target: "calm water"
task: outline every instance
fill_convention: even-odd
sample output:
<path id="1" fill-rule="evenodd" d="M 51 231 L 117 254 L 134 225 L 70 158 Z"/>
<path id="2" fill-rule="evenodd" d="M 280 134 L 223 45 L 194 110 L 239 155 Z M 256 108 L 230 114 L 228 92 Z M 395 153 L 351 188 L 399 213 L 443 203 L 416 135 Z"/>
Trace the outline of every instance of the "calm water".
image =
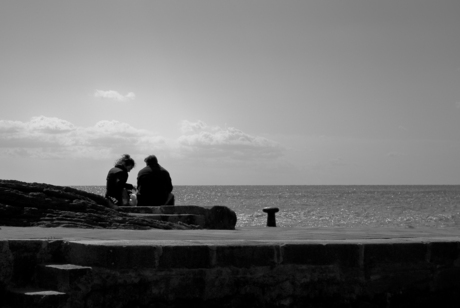
<path id="1" fill-rule="evenodd" d="M 248 226 L 264 226 L 266 222 L 266 214 L 261 211 L 264 206 L 276 206 L 281 210 L 277 215 L 277 226 L 282 227 L 355 227 L 369 226 L 392 227 L 410 227 L 456 228 L 460 230 L 460 185 L 449 185 L 447 186 L 174 186 L 174 192 L 177 205 L 224 205 L 234 210 L 238 217 L 237 227 Z M 77 188 L 104 195 L 106 187 L 98 186 L 79 186 Z"/>

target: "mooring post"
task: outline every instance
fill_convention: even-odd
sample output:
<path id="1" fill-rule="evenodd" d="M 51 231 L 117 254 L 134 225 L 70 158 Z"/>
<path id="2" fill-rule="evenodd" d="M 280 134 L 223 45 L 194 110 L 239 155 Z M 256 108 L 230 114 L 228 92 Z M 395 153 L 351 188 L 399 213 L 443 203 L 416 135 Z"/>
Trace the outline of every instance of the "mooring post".
<path id="1" fill-rule="evenodd" d="M 263 207 L 263 212 L 267 213 L 267 227 L 276 227 L 276 221 L 275 212 L 276 214 L 279 210 L 278 208 L 274 207 L 265 207 L 264 209 Z"/>

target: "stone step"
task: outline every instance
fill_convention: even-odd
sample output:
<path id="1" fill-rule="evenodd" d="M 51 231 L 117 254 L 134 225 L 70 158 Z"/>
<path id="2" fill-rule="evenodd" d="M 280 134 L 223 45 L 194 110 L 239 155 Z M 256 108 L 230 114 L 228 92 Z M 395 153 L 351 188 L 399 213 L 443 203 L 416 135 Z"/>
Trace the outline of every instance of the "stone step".
<path id="1" fill-rule="evenodd" d="M 90 267 L 71 264 L 49 264 L 45 265 L 40 265 L 37 269 L 36 285 L 42 288 L 47 288 L 55 290 L 62 292 L 69 292 L 72 287 L 80 280 L 85 276 L 91 272 L 92 268 Z"/>
<path id="2" fill-rule="evenodd" d="M 130 213 L 135 213 L 156 214 L 186 214 L 205 215 L 209 211 L 211 207 L 209 206 L 182 205 L 174 206 L 168 206 L 141 206 L 137 207 L 127 206 L 121 206 L 117 208 L 120 211 Z"/>
<path id="3" fill-rule="evenodd" d="M 176 223 L 181 222 L 190 225 L 196 225 L 204 227 L 206 222 L 204 215 L 186 214 L 156 214 L 136 213 L 128 213 L 128 215 L 135 217 L 163 221 L 167 222 Z"/>
<path id="4" fill-rule="evenodd" d="M 28 307 L 41 308 L 60 308 L 65 306 L 68 298 L 68 295 L 65 293 L 52 290 L 20 288 L 16 289 L 8 289 L 6 293 L 7 301 L 6 299 L 5 307 L 18 308 Z"/>
<path id="5" fill-rule="evenodd" d="M 234 230 L 236 225 L 237 217 L 236 213 L 225 206 L 219 205 L 207 206 L 185 205 L 177 205 L 175 206 L 148 206 L 134 207 L 130 206 L 118 207 L 118 211 L 126 213 L 137 214 L 174 215 L 172 214 L 181 215 L 196 215 L 203 216 L 205 221 L 204 224 L 198 223 L 194 223 L 207 229 L 221 229 Z M 201 222 L 201 217 L 199 221 Z"/>

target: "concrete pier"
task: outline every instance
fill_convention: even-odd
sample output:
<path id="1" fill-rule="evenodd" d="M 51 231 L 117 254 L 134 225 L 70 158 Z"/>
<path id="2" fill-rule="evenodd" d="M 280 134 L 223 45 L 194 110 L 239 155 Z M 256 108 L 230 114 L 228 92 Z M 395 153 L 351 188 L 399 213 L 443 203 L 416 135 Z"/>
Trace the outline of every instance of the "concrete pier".
<path id="1" fill-rule="evenodd" d="M 460 234 L 459 230 L 441 229 L 330 228 L 326 229 L 314 228 L 297 229 L 291 228 L 248 228 L 232 230 L 99 230 L 56 228 L 32 228 L 0 227 L 0 293 L 3 307 L 17 307 L 12 302 L 35 303 L 49 301 L 47 307 L 326 307 L 457 307 L 460 299 Z"/>

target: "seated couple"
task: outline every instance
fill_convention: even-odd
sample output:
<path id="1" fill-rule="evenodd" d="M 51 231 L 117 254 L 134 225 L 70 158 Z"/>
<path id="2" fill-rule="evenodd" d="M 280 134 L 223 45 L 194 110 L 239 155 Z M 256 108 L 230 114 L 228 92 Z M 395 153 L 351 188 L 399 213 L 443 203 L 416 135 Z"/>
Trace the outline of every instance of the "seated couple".
<path id="1" fill-rule="evenodd" d="M 158 161 L 155 155 L 148 156 L 145 160 L 146 166 L 138 172 L 137 183 L 137 191 L 132 184 L 127 184 L 128 174 L 135 166 L 135 162 L 128 154 L 124 154 L 115 164 L 115 165 L 109 172 L 107 176 L 106 197 L 112 207 L 121 206 L 135 205 L 135 199 L 137 199 L 137 206 L 149 206 L 174 205 L 175 199 L 172 193 L 173 187 L 170 175 L 168 171 L 158 164 Z M 135 197 L 129 200 L 129 194 L 134 194 Z"/>

